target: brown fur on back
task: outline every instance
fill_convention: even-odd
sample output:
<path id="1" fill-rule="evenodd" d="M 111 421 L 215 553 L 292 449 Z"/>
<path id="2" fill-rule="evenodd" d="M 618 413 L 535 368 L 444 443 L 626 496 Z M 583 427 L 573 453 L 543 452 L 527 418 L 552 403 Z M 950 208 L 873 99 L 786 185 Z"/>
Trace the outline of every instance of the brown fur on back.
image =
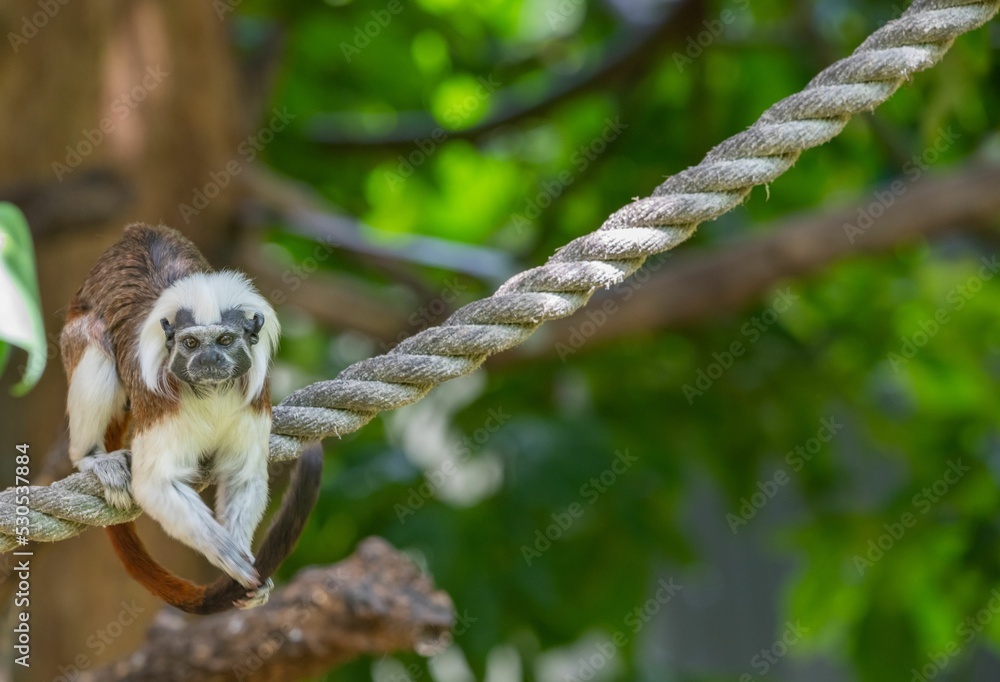
<path id="1" fill-rule="evenodd" d="M 141 376 L 138 354 L 139 329 L 162 292 L 180 279 L 192 274 L 211 272 L 212 268 L 193 244 L 176 230 L 163 226 L 152 227 L 144 224 L 133 224 L 126 227 L 123 238 L 101 256 L 70 303 L 63 335 L 63 355 L 70 376 L 80 355 L 82 338 L 94 338 L 113 357 L 119 377 L 132 404 L 133 416 L 138 423 L 146 423 L 176 405 L 176 400 L 161 396 L 153 399 Z"/>

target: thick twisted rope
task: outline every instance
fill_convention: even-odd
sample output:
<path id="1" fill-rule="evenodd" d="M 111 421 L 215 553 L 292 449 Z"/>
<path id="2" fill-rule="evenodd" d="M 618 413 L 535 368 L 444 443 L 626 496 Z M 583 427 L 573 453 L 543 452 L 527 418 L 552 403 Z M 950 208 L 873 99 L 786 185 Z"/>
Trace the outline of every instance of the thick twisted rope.
<path id="1" fill-rule="evenodd" d="M 542 266 L 523 272 L 504 283 L 493 296 L 462 307 L 441 325 L 413 335 L 386 354 L 352 364 L 333 379 L 314 383 L 288 396 L 275 409 L 270 445 L 272 461 L 295 459 L 304 442 L 354 432 L 380 413 L 416 402 L 437 384 L 473 372 L 492 354 L 522 344 L 544 321 L 569 316 L 585 304 L 596 289 L 617 284 L 637 270 L 647 257 L 670 249 L 691 237 L 699 223 L 716 218 L 740 204 L 755 186 L 771 182 L 793 165 L 801 152 L 829 141 L 841 131 L 853 115 L 873 109 L 892 95 L 910 76 L 939 62 L 956 37 L 986 23 L 997 13 L 1000 1 L 916 0 L 902 16 L 873 33 L 853 54 L 822 71 L 804 90 L 775 104 L 751 127 L 716 146 L 701 163 L 667 179 L 650 197 L 635 200 L 609 217 L 599 230 L 568 243 Z M 138 516 L 139 509 L 123 513 L 104 505 L 99 484 L 90 474 L 75 474 L 50 486 L 29 488 L 28 512 L 31 541 L 55 541 L 74 536 L 87 526 L 118 523 Z M 15 548 L 15 490 L 0 493 L 0 537 L 0 552 Z"/>

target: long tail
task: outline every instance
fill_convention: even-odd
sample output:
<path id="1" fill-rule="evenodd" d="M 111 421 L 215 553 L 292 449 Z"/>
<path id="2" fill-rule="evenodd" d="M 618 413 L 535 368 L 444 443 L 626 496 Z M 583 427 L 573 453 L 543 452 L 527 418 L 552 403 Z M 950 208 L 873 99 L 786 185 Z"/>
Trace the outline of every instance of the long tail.
<path id="1" fill-rule="evenodd" d="M 167 603 L 186 612 L 203 615 L 227 610 L 248 593 L 246 588 L 228 576 L 222 576 L 210 585 L 200 585 L 176 576 L 156 562 L 148 552 L 138 535 L 133 522 L 106 527 L 114 549 L 130 575 L 152 593 Z M 323 459 L 322 447 L 317 443 L 304 449 L 297 462 L 279 510 L 273 519 L 257 553 L 255 567 L 262 581 L 268 579 L 294 547 L 317 499 L 322 475 Z"/>

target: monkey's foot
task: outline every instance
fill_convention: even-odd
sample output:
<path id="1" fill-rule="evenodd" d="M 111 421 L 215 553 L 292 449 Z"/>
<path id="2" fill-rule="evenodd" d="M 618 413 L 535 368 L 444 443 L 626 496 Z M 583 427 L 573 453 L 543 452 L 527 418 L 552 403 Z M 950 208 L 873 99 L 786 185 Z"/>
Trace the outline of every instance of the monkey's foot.
<path id="1" fill-rule="evenodd" d="M 250 609 L 262 606 L 267 603 L 270 593 L 274 586 L 273 582 L 269 577 L 264 584 L 258 588 L 247 593 L 246 598 L 234 602 L 234 606 L 239 609 Z"/>
<path id="2" fill-rule="evenodd" d="M 130 459 L 130 452 L 126 450 L 118 450 L 110 453 L 99 453 L 83 457 L 77 464 L 78 469 L 83 472 L 91 472 L 98 478 L 104 489 L 104 499 L 112 507 L 123 510 L 131 509 L 134 505 L 131 484 Z"/>

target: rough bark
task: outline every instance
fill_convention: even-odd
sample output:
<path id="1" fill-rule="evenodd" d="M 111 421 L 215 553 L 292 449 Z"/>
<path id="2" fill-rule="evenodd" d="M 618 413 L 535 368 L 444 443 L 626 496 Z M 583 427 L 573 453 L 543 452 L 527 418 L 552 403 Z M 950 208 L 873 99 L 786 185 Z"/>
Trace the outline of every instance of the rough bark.
<path id="1" fill-rule="evenodd" d="M 248 611 L 232 611 L 204 618 L 188 619 L 175 610 L 164 610 L 147 634 L 147 641 L 128 658 L 107 667 L 85 673 L 79 682 L 217 682 L 250 678 L 264 682 L 289 682 L 316 675 L 362 654 L 382 654 L 401 650 L 436 651 L 448 643 L 454 618 L 452 600 L 444 593 L 435 589 L 429 577 L 422 575 L 412 561 L 379 538 L 365 539 L 353 556 L 331 567 L 303 570 L 285 587 L 275 592 L 266 606 Z"/>

